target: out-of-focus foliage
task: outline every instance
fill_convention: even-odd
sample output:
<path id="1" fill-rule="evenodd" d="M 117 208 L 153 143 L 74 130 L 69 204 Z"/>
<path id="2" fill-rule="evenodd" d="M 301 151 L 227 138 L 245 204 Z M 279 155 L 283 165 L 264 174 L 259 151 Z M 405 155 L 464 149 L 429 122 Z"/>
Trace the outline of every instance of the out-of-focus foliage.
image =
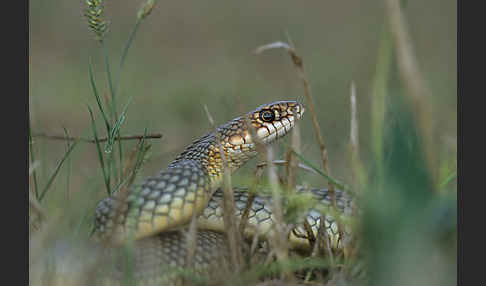
<path id="1" fill-rule="evenodd" d="M 405 13 L 419 65 L 431 92 L 429 112 L 436 125 L 432 135 L 439 143 L 435 150 L 437 161 L 431 163 L 432 170 L 426 167 L 418 120 L 404 95 L 406 88 L 399 79 L 394 52 L 391 47 L 386 69 L 376 68 L 383 51 L 380 47 L 386 20 L 382 1 L 160 1 L 90 1 L 105 3 L 100 29 L 104 49 L 93 37 L 85 16 L 85 1 L 67 1 L 55 0 L 30 2 L 29 93 L 31 132 L 88 137 L 93 135 L 88 105 L 95 110 L 99 103 L 112 112 L 110 105 L 111 94 L 105 60 L 108 54 L 116 84 L 117 112 L 126 111 L 120 134 L 126 135 L 163 132 L 163 139 L 149 140 L 150 154 L 136 159 L 145 162 L 138 177 L 150 175 L 163 168 L 186 146 L 211 129 L 203 108 L 206 103 L 218 124 L 223 123 L 261 104 L 276 100 L 302 98 L 302 85 L 287 54 L 280 50 L 256 56 L 252 53 L 257 46 L 276 41 L 292 41 L 304 61 L 326 146 L 333 177 L 344 183 L 351 182 L 351 164 L 349 158 L 349 87 L 352 81 L 356 82 L 360 155 L 369 177 L 362 202 L 363 217 L 359 259 L 364 261 L 368 285 L 449 285 L 456 281 L 456 190 L 455 186 L 456 154 L 456 3 L 450 0 L 408 1 Z M 41 206 L 51 221 L 30 244 L 31 265 L 35 264 L 48 245 L 54 245 L 55 253 L 67 254 L 78 250 L 59 247 L 55 240 L 62 238 L 75 241 L 86 236 L 95 202 L 106 195 L 106 179 L 98 161 L 100 157 L 110 158 L 95 144 L 79 143 L 69 156 L 69 168 L 60 168 L 54 181 L 52 172 L 66 154 L 66 142 L 44 140 L 35 136 L 31 143 L 36 166 L 32 179 L 39 188 L 49 185 L 49 192 Z M 309 114 L 305 114 L 301 125 L 302 141 L 301 156 L 320 168 L 319 152 Z M 377 77 L 383 79 L 384 105 L 380 132 L 373 132 L 373 94 Z M 234 175 L 233 185 L 248 185 L 253 179 L 254 161 Z M 313 186 L 326 186 L 323 177 L 300 171 L 297 181 Z M 133 26 L 143 18 L 119 74 L 118 65 Z M 93 112 L 99 138 L 108 136 L 101 113 Z M 90 56 L 99 99 L 94 98 L 88 70 Z M 124 154 L 135 154 L 137 141 L 122 143 Z M 372 138 L 382 132 L 383 138 Z"/>
<path id="2" fill-rule="evenodd" d="M 326 144 L 333 174 L 344 181 L 350 182 L 348 155 L 349 127 L 349 85 L 353 79 L 356 83 L 361 155 L 366 163 L 370 156 L 370 116 L 372 86 L 381 34 L 385 19 L 383 1 L 254 1 L 230 2 L 217 0 L 208 2 L 194 1 L 163 1 L 158 3 L 140 27 L 128 54 L 118 87 L 118 111 L 132 97 L 121 134 L 141 134 L 146 126 L 149 132 L 162 132 L 165 138 L 152 141 L 154 156 L 143 172 L 148 176 L 166 164 L 188 144 L 210 129 L 202 104 L 210 106 L 217 123 L 222 123 L 263 103 L 279 99 L 294 99 L 303 95 L 303 89 L 287 54 L 282 50 L 255 56 L 252 52 L 257 46 L 279 40 L 287 41 L 287 33 L 303 58 Z M 88 27 L 83 13 L 84 1 L 34 1 L 30 4 L 29 95 L 33 131 L 63 134 L 63 126 L 75 137 L 90 129 L 90 121 L 85 104 L 96 105 L 89 83 L 88 58 L 92 56 L 100 97 L 109 97 L 103 53 Z M 418 60 L 433 93 L 434 118 L 439 122 L 436 136 L 442 141 L 440 152 L 446 156 L 456 154 L 456 6 L 454 1 L 409 1 L 405 10 Z M 110 30 L 105 39 L 110 56 L 112 68 L 116 78 L 118 61 L 143 1 L 104 1 L 104 19 L 110 22 Z M 102 182 L 93 145 L 79 147 L 73 156 L 72 192 L 85 191 L 85 177 Z M 48 173 L 62 154 L 64 143 L 36 140 L 35 147 L 40 149 L 40 181 L 47 179 Z M 310 117 L 307 113 L 302 124 L 303 154 L 306 158 L 319 158 Z M 317 183 L 310 175 L 310 183 Z"/>

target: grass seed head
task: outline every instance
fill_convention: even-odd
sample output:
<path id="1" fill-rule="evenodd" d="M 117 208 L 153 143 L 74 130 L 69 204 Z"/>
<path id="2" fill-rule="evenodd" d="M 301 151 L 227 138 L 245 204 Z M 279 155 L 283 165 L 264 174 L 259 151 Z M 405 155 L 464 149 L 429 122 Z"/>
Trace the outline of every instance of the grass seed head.
<path id="1" fill-rule="evenodd" d="M 156 1 L 154 0 L 148 0 L 144 2 L 140 8 L 137 13 L 137 19 L 138 21 L 142 20 L 148 16 L 152 11 L 156 3 Z"/>
<path id="2" fill-rule="evenodd" d="M 84 11 L 84 14 L 88 21 L 88 25 L 91 30 L 95 33 L 97 40 L 102 42 L 109 29 L 109 23 L 103 19 L 104 13 L 104 0 L 85 0 L 86 6 L 87 6 Z"/>

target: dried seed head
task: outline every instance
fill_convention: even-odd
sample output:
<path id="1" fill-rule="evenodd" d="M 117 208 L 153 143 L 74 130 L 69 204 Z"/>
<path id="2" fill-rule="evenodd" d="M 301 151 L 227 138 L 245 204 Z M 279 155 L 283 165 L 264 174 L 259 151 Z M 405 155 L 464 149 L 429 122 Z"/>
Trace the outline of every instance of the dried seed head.
<path id="1" fill-rule="evenodd" d="M 142 20 L 149 15 L 152 11 L 154 6 L 155 6 L 156 2 L 155 0 L 149 0 L 145 1 L 140 8 L 137 13 L 137 19 L 138 21 Z"/>
<path id="2" fill-rule="evenodd" d="M 84 15 L 87 19 L 89 28 L 94 32 L 98 41 L 102 41 L 108 31 L 108 27 L 109 23 L 103 19 L 104 13 L 104 0 L 86 0 L 85 2 L 87 6 L 84 11 Z"/>

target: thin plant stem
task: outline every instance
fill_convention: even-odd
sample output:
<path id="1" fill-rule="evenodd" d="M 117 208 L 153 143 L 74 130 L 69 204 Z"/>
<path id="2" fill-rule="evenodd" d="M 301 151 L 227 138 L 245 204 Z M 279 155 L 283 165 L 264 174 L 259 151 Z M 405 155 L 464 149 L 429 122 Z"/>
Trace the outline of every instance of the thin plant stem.
<path id="1" fill-rule="evenodd" d="M 109 55 L 107 46 L 104 40 L 100 43 L 102 43 L 104 54 L 106 69 L 108 80 L 111 97 L 111 105 L 110 103 L 111 111 L 111 115 L 112 123 L 115 124 L 118 120 L 117 104 L 115 91 L 113 83 L 113 79 L 110 66 Z M 119 181 L 121 175 L 117 171 L 117 167 L 113 152 L 111 152 L 111 146 L 109 146 L 110 150 L 108 159 L 110 172 L 112 169 L 116 181 Z M 119 162 L 121 166 L 123 159 L 122 145 L 121 141 L 118 141 L 118 146 Z M 112 131 L 116 129 L 114 125 L 113 128 L 110 132 L 109 137 L 110 138 L 109 143 L 113 137 L 119 136 L 119 129 L 114 132 Z M 121 173 L 121 167 L 120 168 Z"/>
<path id="2" fill-rule="evenodd" d="M 88 106 L 89 113 L 90 113 L 92 129 L 93 134 L 96 146 L 98 152 L 98 156 L 100 163 L 104 179 L 105 185 L 108 195 L 112 194 L 111 193 L 111 189 L 110 182 L 111 184 L 110 174 L 106 172 L 105 168 L 104 159 L 100 144 L 99 144 L 97 132 L 94 118 L 93 113 L 90 107 Z"/>
<path id="3" fill-rule="evenodd" d="M 104 54 L 106 69 L 108 80 L 110 90 L 111 98 L 111 116 L 112 122 L 116 122 L 118 117 L 116 109 L 117 105 L 116 104 L 116 97 L 113 84 L 111 71 L 110 68 L 109 57 L 107 47 L 104 40 L 102 43 Z"/>
<path id="4" fill-rule="evenodd" d="M 33 143 L 31 130 L 30 119 L 29 122 L 29 141 L 30 157 L 31 163 L 32 165 L 35 161 L 35 157 L 33 147 Z M 35 169 L 34 169 L 32 173 L 34 186 L 34 191 L 36 199 L 39 199 L 38 188 L 37 175 Z"/>
<path id="5" fill-rule="evenodd" d="M 286 157 L 288 164 L 286 165 L 287 181 L 287 189 L 293 191 L 295 190 L 296 186 L 296 181 L 297 171 L 299 163 L 297 159 L 291 150 L 295 150 L 300 153 L 300 147 L 301 143 L 300 134 L 300 125 L 299 121 L 296 121 L 294 127 L 292 131 L 291 145 L 292 149 L 288 149 L 286 153 Z"/>
<path id="6" fill-rule="evenodd" d="M 33 136 L 34 137 L 44 138 L 52 140 L 62 140 L 77 141 L 89 143 L 96 143 L 96 139 L 92 139 L 77 137 L 69 136 L 69 137 L 58 135 L 49 134 L 41 133 L 34 133 Z M 162 138 L 163 135 L 159 133 L 153 133 L 151 134 L 147 134 L 146 136 L 142 135 L 133 135 L 119 136 L 112 139 L 114 140 L 142 140 L 143 138 L 148 139 L 157 139 Z M 108 136 L 102 138 L 98 138 L 98 142 L 105 142 L 109 140 Z"/>
<path id="7" fill-rule="evenodd" d="M 300 154 L 292 150 L 293 153 L 303 162 L 308 166 L 311 168 L 320 175 L 324 177 L 327 180 L 332 182 L 332 184 L 336 185 L 336 186 L 344 191 L 348 191 L 351 189 L 350 188 L 341 182 L 335 179 L 324 172 L 315 166 L 313 164 Z"/>
<path id="8" fill-rule="evenodd" d="M 299 163 L 298 162 L 297 167 L 305 171 L 309 172 L 313 174 L 320 174 L 317 172 L 312 168 L 302 163 Z M 271 164 L 283 166 L 287 167 L 288 163 L 289 165 L 288 161 L 284 160 L 274 160 Z M 258 162 L 257 167 L 260 168 L 266 167 L 267 163 L 264 161 L 264 162 L 259 163 Z"/>
<path id="9" fill-rule="evenodd" d="M 102 114 L 106 129 L 107 129 L 106 132 L 109 133 L 111 129 L 111 125 L 107 117 L 105 112 L 97 89 L 96 84 L 94 77 L 92 65 L 90 57 L 88 67 L 90 79 L 90 83 L 99 109 L 101 114 Z"/>
<path id="10" fill-rule="evenodd" d="M 68 157 L 78 142 L 74 142 L 67 151 L 64 155 L 63 157 L 56 167 L 53 174 L 50 177 L 46 185 L 41 193 L 39 198 L 39 202 L 42 201 L 42 200 L 47 192 L 51 186 L 58 173 L 64 162 Z"/>
<path id="11" fill-rule="evenodd" d="M 147 133 L 147 128 L 144 128 L 144 135 L 140 142 L 140 146 L 139 149 L 133 170 L 133 171 L 130 177 L 129 185 L 133 184 L 135 180 L 135 178 L 141 167 L 143 163 L 145 156 L 146 150 L 147 152 L 145 145 L 145 141 Z"/>
<path id="12" fill-rule="evenodd" d="M 71 168 L 71 160 L 69 157 L 68 160 L 67 164 L 68 164 L 67 169 L 66 194 L 66 198 L 68 202 L 69 200 L 69 190 L 70 186 Z M 69 134 L 66 128 L 63 128 L 66 138 L 69 138 Z M 70 144 L 70 140 L 68 139 L 66 139 L 67 150 L 69 150 Z"/>
<path id="13" fill-rule="evenodd" d="M 223 192 L 223 220 L 227 233 L 231 254 L 232 263 L 238 272 L 241 271 L 244 264 L 243 256 L 241 250 L 241 246 L 242 240 L 240 236 L 234 215 L 235 213 L 235 207 L 234 194 L 231 185 L 231 175 L 227 159 L 224 152 L 220 137 L 213 119 L 206 105 L 203 105 L 209 121 L 212 127 L 218 143 L 219 153 L 222 161 L 223 175 L 223 182 L 222 186 Z"/>
<path id="14" fill-rule="evenodd" d="M 135 24 L 132 29 L 128 39 L 125 45 L 121 55 L 118 74 L 116 78 L 115 77 L 114 85 L 110 88 L 112 88 L 112 103 L 115 107 L 115 117 L 117 117 L 116 108 L 116 103 L 114 100 L 114 93 L 115 95 L 118 88 L 119 79 L 121 78 L 122 69 L 129 49 L 137 31 L 140 23 L 141 21 L 137 18 Z M 118 142 L 118 148 L 120 165 L 122 161 L 123 162 L 122 150 L 122 146 L 121 142 Z M 122 168 L 120 168 L 120 179 L 121 181 L 122 172 Z"/>
<path id="15" fill-rule="evenodd" d="M 132 29 L 128 39 L 125 45 L 120 59 L 119 70 L 118 76 L 116 81 L 115 82 L 115 89 L 117 88 L 117 84 L 121 76 L 121 72 L 127 55 L 129 49 L 137 32 L 141 21 L 138 18 Z"/>
<path id="16" fill-rule="evenodd" d="M 304 67 L 303 60 L 297 53 L 295 48 L 286 43 L 280 42 L 276 42 L 258 47 L 254 53 L 259 54 L 266 50 L 270 49 L 279 48 L 283 48 L 287 51 L 290 56 L 292 61 L 303 84 L 304 90 L 304 94 L 307 101 L 307 105 L 310 111 L 312 120 L 320 151 L 323 167 L 325 172 L 330 175 L 330 170 L 328 166 L 327 151 L 324 141 L 324 139 L 321 133 L 312 97 L 310 91 L 310 85 L 308 80 L 306 76 Z M 333 208 L 336 210 L 337 208 L 334 185 L 332 181 L 328 180 L 329 191 Z M 338 231 L 342 237 L 342 228 L 338 221 Z"/>
<path id="17" fill-rule="evenodd" d="M 359 131 L 359 127 L 357 111 L 357 106 L 356 87 L 354 81 L 351 83 L 350 98 L 350 108 L 351 112 L 350 127 L 350 151 L 352 179 L 353 181 L 352 185 L 355 193 L 360 192 L 367 184 L 367 175 L 366 170 L 360 158 Z"/>
<path id="18" fill-rule="evenodd" d="M 274 233 L 272 236 L 272 242 L 277 259 L 279 264 L 284 264 L 287 258 L 288 246 L 287 241 L 283 238 L 287 238 L 287 232 L 284 232 L 283 216 L 282 209 L 279 183 L 275 165 L 272 164 L 273 160 L 273 153 L 269 146 L 265 145 L 262 140 L 258 137 L 256 129 L 251 123 L 249 118 L 245 116 L 245 124 L 251 137 L 257 151 L 266 163 L 268 178 L 271 186 L 272 194 L 272 210 L 275 219 L 274 228 Z M 295 278 L 291 272 L 286 270 L 283 275 L 290 281 Z M 270 253 L 267 257 L 271 257 Z M 239 105 L 241 108 L 241 102 Z M 240 103 L 241 101 L 237 98 Z"/>

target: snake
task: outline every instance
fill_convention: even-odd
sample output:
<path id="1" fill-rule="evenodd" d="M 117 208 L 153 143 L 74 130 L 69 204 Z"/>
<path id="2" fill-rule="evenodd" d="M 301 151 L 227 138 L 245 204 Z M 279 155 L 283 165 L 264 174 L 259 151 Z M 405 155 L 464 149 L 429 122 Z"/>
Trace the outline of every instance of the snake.
<path id="1" fill-rule="evenodd" d="M 139 281 L 154 281 L 161 277 L 160 273 L 167 272 L 170 267 L 182 267 L 187 256 L 188 246 L 187 236 L 181 230 L 188 226 L 195 212 L 199 229 L 196 233 L 196 245 L 194 257 L 194 267 L 197 271 L 211 268 L 218 261 L 227 261 L 229 251 L 224 232 L 221 203 L 223 196 L 221 186 L 225 167 L 233 173 L 249 160 L 257 155 L 257 143 L 269 145 L 288 134 L 304 113 L 304 106 L 296 101 L 276 101 L 259 107 L 218 127 L 193 142 L 170 163 L 166 169 L 148 178 L 121 194 L 116 193 L 100 201 L 96 207 L 94 219 L 94 236 L 97 241 L 109 240 L 116 248 L 132 242 L 134 263 L 133 276 Z M 248 226 L 245 230 L 245 234 L 271 235 L 275 220 L 271 210 L 271 196 L 257 195 L 249 206 L 248 219 Z M 247 206 L 249 192 L 244 188 L 234 188 L 236 215 L 240 219 Z M 332 245 L 338 247 L 343 238 L 339 235 L 334 217 L 327 214 L 324 224 Z M 307 193 L 317 201 L 329 206 L 331 201 L 328 189 L 307 189 L 302 187 L 296 191 L 300 194 Z M 336 190 L 336 200 L 339 212 L 343 214 L 351 214 L 352 199 L 343 192 Z M 298 225 L 293 231 L 290 237 L 291 247 L 308 246 L 308 240 L 304 238 L 305 231 L 302 225 Z M 316 234 L 320 223 L 321 211 L 311 208 L 304 217 Z M 118 278 L 124 275 L 118 264 Z M 257 136 L 253 139 L 251 133 Z M 223 166 L 223 159 L 227 165 Z"/>

